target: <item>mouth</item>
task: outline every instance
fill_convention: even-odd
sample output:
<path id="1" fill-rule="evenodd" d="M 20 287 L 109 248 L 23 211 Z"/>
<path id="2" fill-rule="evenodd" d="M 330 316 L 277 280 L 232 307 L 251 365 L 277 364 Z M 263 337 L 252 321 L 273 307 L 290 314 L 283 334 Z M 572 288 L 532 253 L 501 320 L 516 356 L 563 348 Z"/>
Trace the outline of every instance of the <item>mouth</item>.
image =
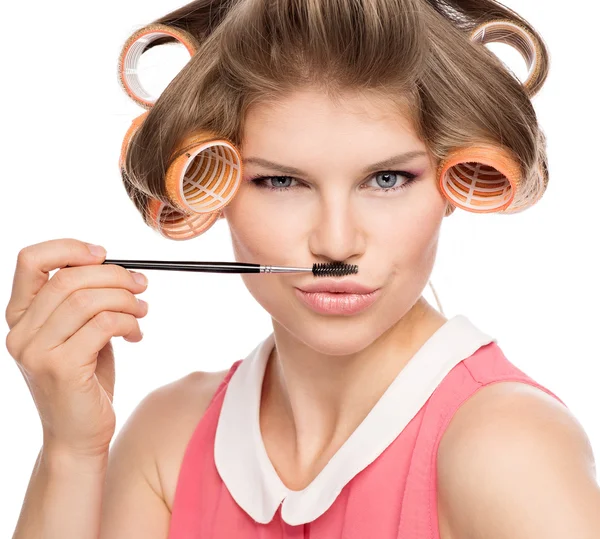
<path id="1" fill-rule="evenodd" d="M 318 314 L 341 315 L 353 315 L 363 311 L 372 305 L 377 299 L 381 293 L 381 289 L 376 289 L 368 293 L 353 293 L 336 291 L 332 292 L 327 290 L 323 291 L 309 292 L 296 287 L 295 291 L 296 295 L 305 305 Z"/>
<path id="2" fill-rule="evenodd" d="M 301 291 L 307 293 L 349 294 L 360 295 L 368 295 L 376 292 L 379 288 L 369 286 L 365 284 L 350 280 L 343 280 L 323 279 L 313 283 L 297 287 Z"/>

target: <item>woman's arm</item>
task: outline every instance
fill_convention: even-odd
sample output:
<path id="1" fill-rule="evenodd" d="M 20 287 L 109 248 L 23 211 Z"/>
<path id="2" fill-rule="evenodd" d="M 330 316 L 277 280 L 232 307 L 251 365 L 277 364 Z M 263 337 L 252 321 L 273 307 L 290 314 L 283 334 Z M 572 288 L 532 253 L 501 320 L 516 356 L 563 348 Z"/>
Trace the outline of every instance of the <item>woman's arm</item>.
<path id="1" fill-rule="evenodd" d="M 581 425 L 569 410 L 552 397 L 532 386 L 509 382 L 495 384 L 482 388 L 457 411 L 442 440 L 438 454 L 438 483 L 440 504 L 447 523 L 454 536 L 461 539 L 595 539 L 600 537 L 600 488 L 597 482 L 592 447 Z"/>
<path id="2" fill-rule="evenodd" d="M 17 363 L 31 393 L 41 420 L 43 445 L 34 468 L 14 535 L 15 539 L 72 539 L 98 538 L 100 513 L 111 439 L 114 433 L 115 419 L 112 401 L 114 390 L 114 356 L 111 339 L 119 335 L 131 342 L 139 342 L 142 336 L 137 319 L 146 315 L 147 307 L 134 296 L 145 290 L 147 283 L 139 282 L 134 274 L 119 266 L 101 264 L 107 251 L 96 253 L 89 244 L 72 238 L 63 238 L 39 243 L 25 247 L 18 253 L 10 299 L 4 312 L 10 330 L 6 336 L 6 348 Z"/>
<path id="3" fill-rule="evenodd" d="M 49 539 L 71 537 L 81 539 L 97 539 L 100 517 L 101 500 L 108 459 L 107 455 L 96 459 L 79 457 L 62 453 L 58 449 L 54 450 L 48 447 L 42 447 L 33 470 L 13 539 L 30 539 L 42 537 Z"/>
<path id="4" fill-rule="evenodd" d="M 182 392 L 185 382 L 185 378 L 154 390 L 141 401 L 120 430 L 111 447 L 108 466 L 106 484 L 103 495 L 100 535 L 98 539 L 167 539 L 171 514 L 165 502 L 158 470 L 157 453 L 161 453 L 160 446 L 173 443 L 174 436 L 170 435 L 167 426 L 169 422 L 176 428 L 181 424 L 173 407 L 178 398 L 177 392 Z"/>
<path id="5" fill-rule="evenodd" d="M 100 539 L 167 539 L 171 517 L 170 503 L 172 503 L 183 458 L 188 444 L 211 399 L 227 371 L 215 372 L 196 371 L 156 389 L 141 401 L 125 423 L 111 446 L 105 488 L 103 494 Z"/>
<path id="6" fill-rule="evenodd" d="M 182 380 L 155 390 L 141 401 L 121 429 L 112 444 L 109 454 L 97 459 L 80 458 L 43 447 L 36 463 L 13 539 L 63 539 L 67 538 L 86 539 L 167 539 L 171 514 L 162 498 L 154 458 L 154 449 L 167 413 L 176 393 L 181 391 Z"/>

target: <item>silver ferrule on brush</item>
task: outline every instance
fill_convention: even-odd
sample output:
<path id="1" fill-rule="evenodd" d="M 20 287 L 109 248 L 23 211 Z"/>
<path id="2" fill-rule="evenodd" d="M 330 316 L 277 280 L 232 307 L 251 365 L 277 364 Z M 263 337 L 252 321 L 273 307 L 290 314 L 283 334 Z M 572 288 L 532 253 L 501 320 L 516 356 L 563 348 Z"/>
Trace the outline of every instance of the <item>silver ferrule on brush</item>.
<path id="1" fill-rule="evenodd" d="M 308 268 L 294 267 L 283 266 L 261 265 L 260 268 L 260 273 L 276 273 L 299 272 L 308 272 L 312 273 L 313 270 L 312 267 Z"/>

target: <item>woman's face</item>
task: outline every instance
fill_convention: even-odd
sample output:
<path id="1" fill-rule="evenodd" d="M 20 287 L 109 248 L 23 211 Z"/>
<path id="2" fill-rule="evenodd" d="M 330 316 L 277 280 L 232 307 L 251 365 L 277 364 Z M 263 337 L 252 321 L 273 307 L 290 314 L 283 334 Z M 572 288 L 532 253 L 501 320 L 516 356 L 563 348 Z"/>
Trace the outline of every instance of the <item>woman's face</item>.
<path id="1" fill-rule="evenodd" d="M 405 117 L 392 104 L 353 94 L 337 105 L 319 91 L 302 90 L 276 104 L 256 104 L 248 110 L 240 149 L 244 163 L 242 184 L 233 201 L 222 210 L 230 229 L 236 260 L 271 265 L 311 267 L 315 263 L 338 261 L 358 265 L 358 273 L 344 277 L 381 290 L 377 301 L 364 311 L 350 316 L 320 314 L 307 307 L 297 296 L 294 289 L 319 280 L 310 273 L 269 274 L 241 274 L 252 295 L 274 320 L 301 341 L 324 354 L 341 355 L 356 353 L 370 344 L 403 317 L 419 298 L 428 281 L 435 259 L 439 231 L 447 203 L 436 186 L 435 163 Z M 420 153 L 399 164 L 371 165 L 408 152 Z M 259 175 L 271 177 L 253 183 L 252 178 Z M 298 170 L 283 170 L 277 165 Z"/>

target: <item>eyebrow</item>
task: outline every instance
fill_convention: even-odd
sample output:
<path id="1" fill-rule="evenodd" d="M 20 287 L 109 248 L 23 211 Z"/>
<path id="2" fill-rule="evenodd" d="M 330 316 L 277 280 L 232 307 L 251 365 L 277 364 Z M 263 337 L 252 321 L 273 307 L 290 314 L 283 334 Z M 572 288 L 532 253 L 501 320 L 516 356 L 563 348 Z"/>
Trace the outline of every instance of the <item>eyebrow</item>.
<path id="1" fill-rule="evenodd" d="M 365 174 L 389 167 L 402 165 L 417 157 L 424 156 L 428 153 L 416 150 L 396 155 L 368 166 L 363 169 L 361 173 Z M 256 164 L 270 169 L 277 170 L 285 174 L 290 174 L 307 176 L 307 173 L 297 168 L 283 165 L 257 157 L 251 157 L 243 159 L 243 164 Z"/>

